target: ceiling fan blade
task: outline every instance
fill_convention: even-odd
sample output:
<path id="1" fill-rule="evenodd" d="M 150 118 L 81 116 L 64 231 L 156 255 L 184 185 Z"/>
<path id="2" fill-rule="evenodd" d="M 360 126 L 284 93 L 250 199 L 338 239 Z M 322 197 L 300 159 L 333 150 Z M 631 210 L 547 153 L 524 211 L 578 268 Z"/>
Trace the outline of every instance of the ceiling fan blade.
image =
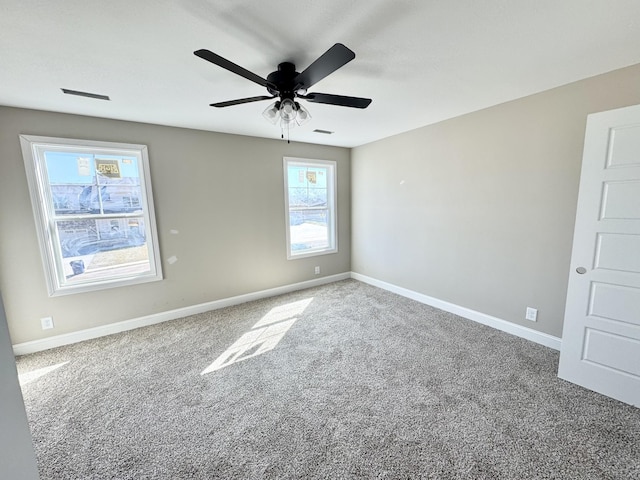
<path id="1" fill-rule="evenodd" d="M 306 95 L 298 95 L 298 97 L 307 100 L 311 102 L 328 104 L 363 109 L 367 107 L 372 101 L 371 99 L 358 97 L 345 96 L 321 93 L 311 93 Z"/>
<path id="2" fill-rule="evenodd" d="M 251 97 L 240 99 L 221 102 L 210 104 L 210 106 L 217 107 L 219 108 L 254 102 L 272 99 L 277 97 L 271 96 L 254 96 L 256 97 Z"/>
<path id="3" fill-rule="evenodd" d="M 309 88 L 350 61 L 355 58 L 355 53 L 342 44 L 336 43 L 302 72 L 295 77 L 294 84 L 299 88 Z"/>
<path id="4" fill-rule="evenodd" d="M 227 70 L 265 87 L 269 87 L 277 89 L 272 83 L 252 72 L 206 49 L 201 49 L 194 52 L 195 55 Z"/>

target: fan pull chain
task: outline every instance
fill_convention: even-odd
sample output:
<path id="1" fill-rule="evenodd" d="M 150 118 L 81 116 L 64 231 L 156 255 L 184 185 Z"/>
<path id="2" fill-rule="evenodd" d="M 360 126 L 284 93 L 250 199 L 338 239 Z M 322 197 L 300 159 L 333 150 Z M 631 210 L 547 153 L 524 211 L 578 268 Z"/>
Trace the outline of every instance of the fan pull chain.
<path id="1" fill-rule="evenodd" d="M 287 143 L 290 144 L 290 124 L 288 123 L 286 124 L 287 136 Z M 284 139 L 284 137 L 285 125 L 281 124 L 281 139 L 285 140 Z"/>

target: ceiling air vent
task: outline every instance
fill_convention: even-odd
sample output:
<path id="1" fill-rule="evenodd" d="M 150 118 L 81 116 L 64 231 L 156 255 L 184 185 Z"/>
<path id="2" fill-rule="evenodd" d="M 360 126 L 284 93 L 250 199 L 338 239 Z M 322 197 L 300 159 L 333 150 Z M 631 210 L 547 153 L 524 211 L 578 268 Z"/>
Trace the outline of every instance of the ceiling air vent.
<path id="1" fill-rule="evenodd" d="M 328 134 L 329 135 L 334 133 L 334 132 L 326 130 L 318 129 L 313 130 L 314 133 Z"/>
<path id="2" fill-rule="evenodd" d="M 62 88 L 61 87 L 62 92 L 66 94 L 79 96 L 97 99 L 105 100 L 110 101 L 110 100 L 109 96 L 105 95 L 79 91 Z"/>

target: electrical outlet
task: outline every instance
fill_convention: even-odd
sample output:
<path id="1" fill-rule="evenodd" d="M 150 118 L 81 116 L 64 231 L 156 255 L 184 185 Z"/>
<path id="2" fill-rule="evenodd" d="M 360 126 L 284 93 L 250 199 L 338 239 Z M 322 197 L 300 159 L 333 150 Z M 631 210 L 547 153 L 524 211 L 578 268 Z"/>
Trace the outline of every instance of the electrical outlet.
<path id="1" fill-rule="evenodd" d="M 534 308 L 530 307 L 526 307 L 526 313 L 525 317 L 527 320 L 534 321 L 534 323 L 537 319 L 537 314 L 538 310 Z"/>
<path id="2" fill-rule="evenodd" d="M 53 329 L 54 327 L 53 318 L 51 317 L 43 317 L 45 318 L 41 318 L 41 326 L 43 330 L 49 329 Z"/>
<path id="3" fill-rule="evenodd" d="M 315 266 L 315 273 L 316 275 L 320 274 L 320 266 Z"/>

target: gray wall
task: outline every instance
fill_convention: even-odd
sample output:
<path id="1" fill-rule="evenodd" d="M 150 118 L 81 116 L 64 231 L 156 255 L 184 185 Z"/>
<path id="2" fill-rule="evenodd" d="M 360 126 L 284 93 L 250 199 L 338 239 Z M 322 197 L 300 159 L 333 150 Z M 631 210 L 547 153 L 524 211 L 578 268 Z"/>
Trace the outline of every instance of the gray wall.
<path id="1" fill-rule="evenodd" d="M 0 464 L 3 478 L 19 480 L 34 480 L 39 478 L 31 436 L 19 383 L 11 346 L 2 300 L 0 295 Z"/>
<path id="2" fill-rule="evenodd" d="M 640 103 L 640 65 L 636 65 L 359 147 L 352 150 L 352 271 L 556 336 L 561 336 L 585 127 L 587 114 Z M 526 305 L 539 308 L 538 323 L 533 323 L 524 319 Z"/>
<path id="3" fill-rule="evenodd" d="M 348 149 L 223 134 L 30 110 L 0 107 L 0 288 L 3 293 L 11 338 L 14 344 L 99 326 L 187 306 L 318 278 L 314 273 L 314 265 L 320 265 L 323 276 L 350 271 L 350 153 Z M 135 286 L 50 298 L 47 293 L 18 136 L 27 134 L 146 144 L 149 148 L 151 175 L 165 280 Z M 339 253 L 302 259 L 286 260 L 282 156 L 337 160 Z M 55 329 L 42 332 L 39 319 L 53 315 Z M 179 260 L 170 266 L 165 259 L 175 255 Z M 173 229 L 180 231 L 177 235 L 169 233 Z"/>

